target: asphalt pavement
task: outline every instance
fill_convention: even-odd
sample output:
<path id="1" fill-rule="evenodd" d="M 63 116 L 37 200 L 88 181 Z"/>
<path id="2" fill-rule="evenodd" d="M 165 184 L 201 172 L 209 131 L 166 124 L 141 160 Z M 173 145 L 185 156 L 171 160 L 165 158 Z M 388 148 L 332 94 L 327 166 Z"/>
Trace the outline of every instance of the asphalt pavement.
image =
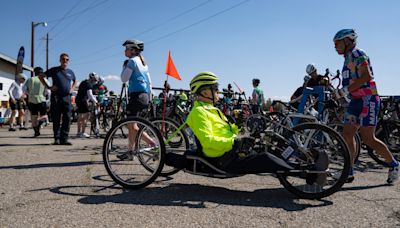
<path id="1" fill-rule="evenodd" d="M 387 170 L 372 161 L 364 151 L 361 155 L 354 182 L 350 184 L 345 184 L 341 191 L 321 200 L 308 200 L 298 199 L 282 187 L 277 179 L 268 175 L 250 175 L 229 179 L 213 179 L 180 172 L 169 178 L 158 178 L 156 182 L 141 190 L 127 191 L 115 184 L 107 174 L 102 161 L 101 151 L 103 139 L 75 139 L 76 125 L 71 126 L 71 146 L 51 145 L 53 141 L 51 125 L 42 129 L 42 135 L 37 138 L 32 138 L 33 130 L 9 132 L 7 127 L 0 128 L 0 227 L 400 227 L 400 183 L 393 186 L 386 186 Z"/>

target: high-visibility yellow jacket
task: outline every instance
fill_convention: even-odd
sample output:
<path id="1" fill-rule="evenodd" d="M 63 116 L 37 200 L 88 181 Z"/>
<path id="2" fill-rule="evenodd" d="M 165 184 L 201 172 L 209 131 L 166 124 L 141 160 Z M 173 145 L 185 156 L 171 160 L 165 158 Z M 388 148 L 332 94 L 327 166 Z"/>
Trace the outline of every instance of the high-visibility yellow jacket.
<path id="1" fill-rule="evenodd" d="M 233 146 L 235 137 L 236 137 L 239 131 L 238 127 L 234 124 L 230 124 L 225 116 L 219 109 L 208 103 L 197 101 L 195 101 L 194 106 L 191 111 L 187 118 L 186 122 L 199 140 L 203 150 L 203 153 L 208 157 L 219 157 L 223 155 L 227 152 L 231 150 Z"/>

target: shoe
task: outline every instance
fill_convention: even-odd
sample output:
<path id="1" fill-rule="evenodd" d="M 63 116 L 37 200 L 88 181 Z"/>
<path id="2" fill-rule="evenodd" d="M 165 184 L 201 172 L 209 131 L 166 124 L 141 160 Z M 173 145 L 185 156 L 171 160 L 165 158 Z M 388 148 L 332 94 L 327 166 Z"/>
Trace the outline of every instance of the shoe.
<path id="1" fill-rule="evenodd" d="M 387 182 L 388 184 L 392 184 L 398 181 L 399 180 L 400 170 L 399 168 L 400 166 L 399 164 L 398 166 L 392 167 L 389 169 Z"/>
<path id="2" fill-rule="evenodd" d="M 76 136 L 76 138 L 82 138 L 82 133 L 77 133 Z"/>
<path id="3" fill-rule="evenodd" d="M 55 139 L 53 145 L 60 145 L 60 143 L 59 139 Z"/>
<path id="4" fill-rule="evenodd" d="M 82 138 L 90 138 L 90 135 L 86 133 L 83 133 L 82 136 Z"/>
<path id="5" fill-rule="evenodd" d="M 116 157 L 120 159 L 122 161 L 126 161 L 124 160 L 131 161 L 133 160 L 133 156 L 131 151 L 128 151 L 128 152 L 121 154 L 117 155 Z"/>
<path id="6" fill-rule="evenodd" d="M 60 145 L 72 145 L 72 143 L 68 141 L 60 141 Z"/>
<path id="7" fill-rule="evenodd" d="M 24 127 L 20 127 L 19 130 L 28 130 L 28 128 Z"/>
<path id="8" fill-rule="evenodd" d="M 354 179 L 354 174 L 349 174 L 345 182 L 346 183 L 351 183 L 353 182 L 355 178 Z M 342 173 L 341 171 L 334 173 L 332 176 L 333 179 L 338 180 L 339 180 L 340 177 Z"/>
<path id="9" fill-rule="evenodd" d="M 16 129 L 14 128 L 9 128 L 8 132 L 9 131 L 16 131 Z"/>
<path id="10" fill-rule="evenodd" d="M 34 137 L 36 137 L 40 136 L 40 129 L 38 125 L 37 127 L 32 128 L 34 129 Z"/>

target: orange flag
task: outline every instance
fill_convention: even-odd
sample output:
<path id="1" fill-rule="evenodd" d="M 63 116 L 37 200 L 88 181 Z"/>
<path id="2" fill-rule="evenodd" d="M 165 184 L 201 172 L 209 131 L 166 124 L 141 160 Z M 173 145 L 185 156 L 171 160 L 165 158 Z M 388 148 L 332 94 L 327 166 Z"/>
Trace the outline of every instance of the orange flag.
<path id="1" fill-rule="evenodd" d="M 169 50 L 167 63 L 166 67 L 166 71 L 165 73 L 170 76 L 179 80 L 181 80 L 181 78 L 174 64 L 170 54 L 170 52 Z"/>

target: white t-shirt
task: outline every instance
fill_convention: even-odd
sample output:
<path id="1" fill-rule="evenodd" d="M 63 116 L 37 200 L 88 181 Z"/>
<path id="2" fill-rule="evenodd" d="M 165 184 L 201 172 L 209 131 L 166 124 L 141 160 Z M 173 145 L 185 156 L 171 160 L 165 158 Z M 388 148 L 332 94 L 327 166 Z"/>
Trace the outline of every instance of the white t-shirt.
<path id="1" fill-rule="evenodd" d="M 11 84 L 11 85 L 8 92 L 9 92 L 10 97 L 14 99 L 21 99 L 22 95 L 23 95 L 22 84 L 23 83 L 19 83 L 15 81 Z"/>

